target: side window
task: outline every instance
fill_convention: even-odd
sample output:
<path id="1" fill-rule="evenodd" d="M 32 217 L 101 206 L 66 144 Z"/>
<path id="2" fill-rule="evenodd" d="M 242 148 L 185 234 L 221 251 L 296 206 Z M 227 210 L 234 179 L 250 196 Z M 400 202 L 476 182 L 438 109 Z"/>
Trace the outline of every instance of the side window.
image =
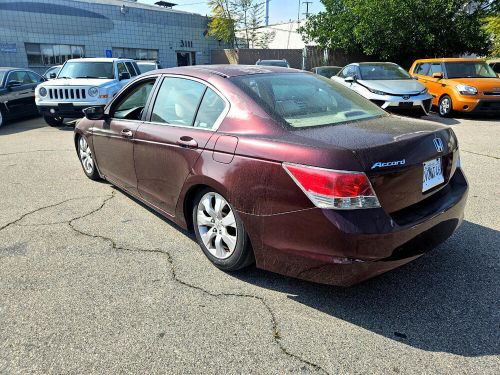
<path id="1" fill-rule="evenodd" d="M 124 63 L 120 62 L 117 63 L 118 75 L 119 75 L 123 73 L 130 73 L 127 70 L 127 69 Z"/>
<path id="2" fill-rule="evenodd" d="M 16 81 L 23 83 L 24 75 L 25 77 L 26 73 L 21 71 L 14 71 L 16 72 L 11 72 L 9 75 L 7 82 Z"/>
<path id="3" fill-rule="evenodd" d="M 414 74 L 425 75 L 427 75 L 430 68 L 430 63 L 422 63 L 417 65 L 414 71 Z"/>
<path id="4" fill-rule="evenodd" d="M 348 67 L 345 67 L 342 71 L 339 76 L 343 78 L 345 78 L 349 76 L 349 72 L 351 68 L 351 66 L 346 66 Z"/>
<path id="5" fill-rule="evenodd" d="M 132 62 L 125 62 L 126 65 L 131 76 L 132 77 L 137 76 L 138 74 L 135 70 L 134 66 L 133 66 Z"/>
<path id="6" fill-rule="evenodd" d="M 207 129 L 213 128 L 217 120 L 220 116 L 224 110 L 226 105 L 223 99 L 211 89 L 207 87 L 207 89 L 201 103 L 193 126 L 197 127 Z"/>
<path id="7" fill-rule="evenodd" d="M 154 78 L 153 80 L 142 81 L 125 93 L 123 97 L 118 98 L 118 104 L 114 105 L 112 117 L 119 119 L 123 119 L 140 120 L 142 113 L 155 82 Z"/>
<path id="8" fill-rule="evenodd" d="M 28 74 L 30 78 L 32 83 L 37 83 L 45 81 L 41 78 L 43 77 L 33 72 L 28 72 Z"/>
<path id="9" fill-rule="evenodd" d="M 194 119 L 198 106 L 207 86 L 198 82 L 187 79 L 168 77 L 163 80 L 154 104 L 151 117 L 151 121 L 176 125 L 193 126 Z"/>
<path id="10" fill-rule="evenodd" d="M 443 71 L 440 63 L 432 63 L 432 64 L 428 73 L 429 76 L 431 76 L 435 73 L 442 73 Z"/>

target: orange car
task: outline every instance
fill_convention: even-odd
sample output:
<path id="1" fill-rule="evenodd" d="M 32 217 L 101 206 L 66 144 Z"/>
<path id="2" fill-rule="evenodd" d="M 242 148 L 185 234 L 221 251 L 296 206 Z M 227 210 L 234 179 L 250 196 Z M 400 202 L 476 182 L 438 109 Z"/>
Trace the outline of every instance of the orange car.
<path id="1" fill-rule="evenodd" d="M 416 60 L 410 69 L 410 73 L 426 86 L 433 98 L 433 105 L 437 106 L 439 115 L 447 118 L 453 111 L 495 114 L 500 117 L 500 79 L 485 60 L 474 58 L 436 58 Z"/>

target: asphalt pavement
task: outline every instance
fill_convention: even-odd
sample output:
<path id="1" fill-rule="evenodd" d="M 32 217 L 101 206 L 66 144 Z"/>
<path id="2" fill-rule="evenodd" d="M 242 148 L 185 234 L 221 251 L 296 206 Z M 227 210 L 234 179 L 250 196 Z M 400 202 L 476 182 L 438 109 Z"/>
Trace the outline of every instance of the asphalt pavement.
<path id="1" fill-rule="evenodd" d="M 93 182 L 85 177 L 73 148 L 71 127 L 50 128 L 38 117 L 12 123 L 0 128 L 0 374 L 141 373 L 192 374 L 500 374 L 500 120 L 469 118 L 443 120 L 432 114 L 428 119 L 453 127 L 460 141 L 462 165 L 471 186 L 464 224 L 448 241 L 430 253 L 405 266 L 359 285 L 346 289 L 304 282 L 252 268 L 233 274 L 224 273 L 211 265 L 191 236 L 105 182 Z"/>

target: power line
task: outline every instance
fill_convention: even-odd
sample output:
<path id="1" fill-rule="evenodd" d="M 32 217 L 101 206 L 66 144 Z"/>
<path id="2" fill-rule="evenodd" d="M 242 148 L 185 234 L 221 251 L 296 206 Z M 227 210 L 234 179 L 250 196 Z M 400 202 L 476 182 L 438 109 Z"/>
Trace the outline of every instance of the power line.
<path id="1" fill-rule="evenodd" d="M 309 11 L 309 5 L 313 3 L 312 1 L 305 1 L 302 3 L 306 5 L 306 12 L 303 14 L 307 17 L 305 18 L 308 18 L 310 14 Z"/>

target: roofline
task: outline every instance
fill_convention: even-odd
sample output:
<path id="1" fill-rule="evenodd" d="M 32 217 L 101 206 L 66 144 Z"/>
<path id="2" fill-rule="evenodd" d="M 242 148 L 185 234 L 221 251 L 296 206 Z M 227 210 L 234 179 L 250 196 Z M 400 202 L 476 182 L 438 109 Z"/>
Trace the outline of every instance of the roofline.
<path id="1" fill-rule="evenodd" d="M 434 62 L 439 61 L 439 62 L 466 61 L 486 61 L 486 59 L 484 58 L 446 58 L 442 57 L 444 58 L 430 58 L 418 59 L 414 61 L 417 62 L 429 62 L 433 61 Z"/>

